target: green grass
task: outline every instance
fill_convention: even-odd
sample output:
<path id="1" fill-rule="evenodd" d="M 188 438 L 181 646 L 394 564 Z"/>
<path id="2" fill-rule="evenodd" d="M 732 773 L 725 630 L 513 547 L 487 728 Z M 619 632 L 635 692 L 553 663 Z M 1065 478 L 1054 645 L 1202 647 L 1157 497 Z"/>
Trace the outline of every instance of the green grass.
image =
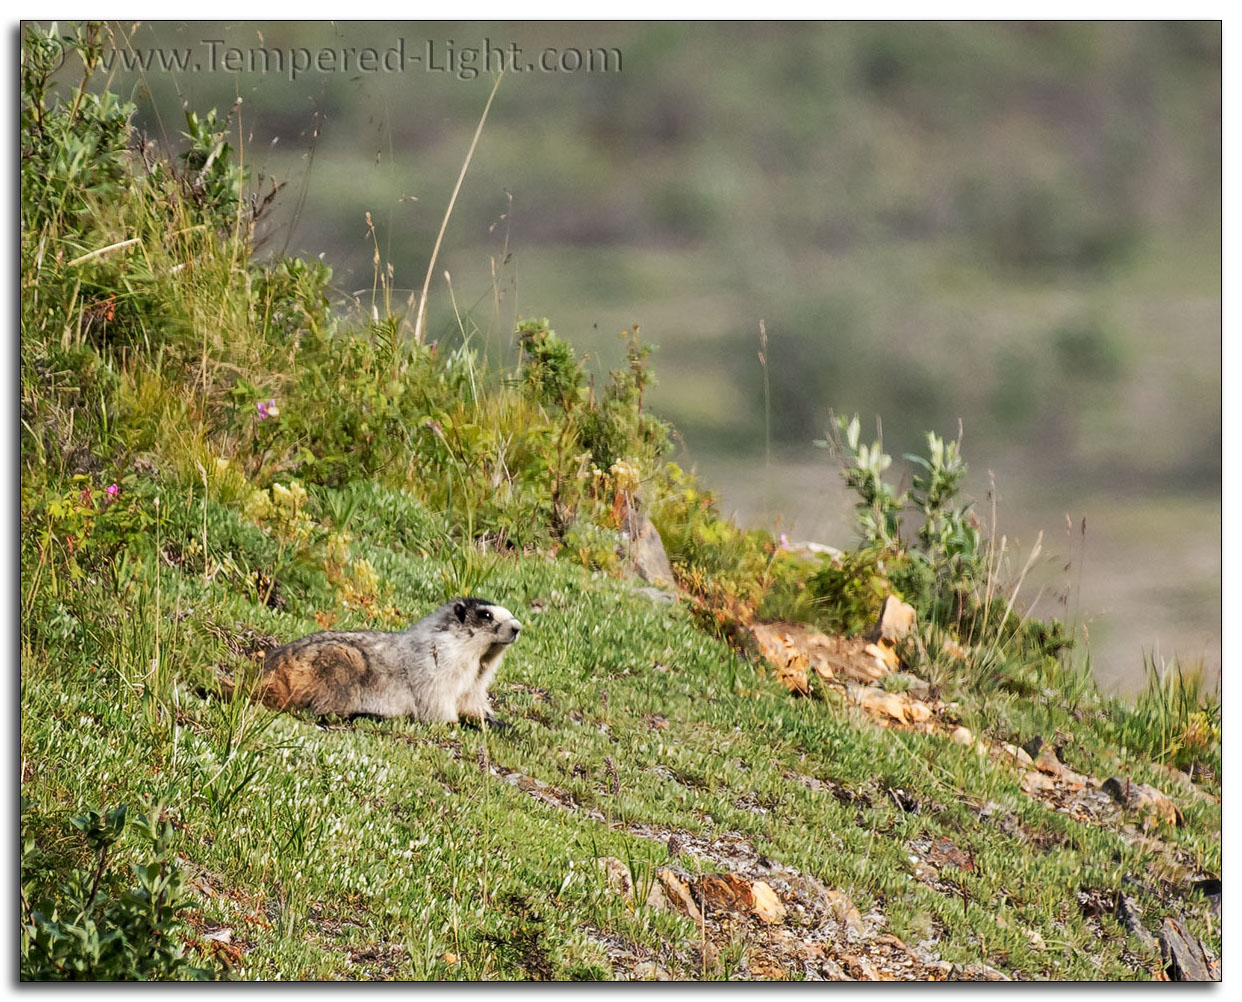
<path id="1" fill-rule="evenodd" d="M 699 632 L 683 612 L 632 593 L 627 583 L 562 562 L 501 560 L 479 588 L 528 623 L 495 688 L 497 711 L 516 725 L 502 736 L 408 721 L 365 721 L 325 729 L 310 720 L 194 693 L 192 682 L 229 655 L 215 633 L 270 632 L 284 641 L 317 629 L 310 604 L 275 614 L 200 576 L 162 571 L 159 607 L 149 588 L 119 594 L 103 581 L 87 585 L 80 602 L 95 614 L 82 643 L 56 643 L 23 652 L 22 790 L 41 819 L 63 818 L 84 806 L 161 799 L 176 828 L 178 854 L 207 893 L 195 918 L 200 929 L 228 926 L 245 949 L 235 976 L 295 978 L 353 977 L 498 978 L 612 976 L 601 949 L 581 933 L 588 925 L 686 967 L 695 932 L 688 922 L 642 908 L 631 912 L 604 885 L 594 859 L 607 855 L 638 861 L 637 872 L 666 862 L 667 847 L 626 831 L 633 824 L 708 835 L 738 833 L 761 852 L 850 893 L 862 911 L 879 908 L 893 932 L 913 943 L 932 931 L 942 957 L 963 963 L 981 959 L 1029 977 L 1133 978 L 1125 935 L 1109 917 L 1088 918 L 1072 903 L 1079 889 L 1115 891 L 1123 874 L 1145 875 L 1157 857 L 1108 830 L 1073 822 L 1022 795 L 1014 774 L 943 738 L 881 730 L 851 714 L 838 700 L 795 700 L 723 644 Z M 391 600 L 410 620 L 439 602 L 447 559 L 411 555 L 438 542 L 425 534 L 400 545 L 353 544 L 391 589 Z M 948 838 L 975 855 L 976 872 L 962 877 L 968 903 L 911 879 L 906 844 L 919 837 Z M 1187 805 L 1188 829 L 1164 835 L 1219 872 L 1218 808 Z M 495 768 L 539 779 L 571 796 L 575 810 L 548 806 L 479 767 L 484 753 Z M 1023 835 L 1008 835 L 978 811 L 989 802 L 1017 816 Z M 390 498 L 373 490 L 353 518 L 374 525 Z M 798 776 L 828 781 L 858 796 L 852 804 L 807 788 Z M 1152 920 L 1168 907 L 1154 883 L 1141 896 Z M 885 791 L 901 788 L 922 805 L 917 814 L 903 811 Z M 157 620 L 161 621 L 160 671 L 146 674 Z M 510 947 L 514 925 L 528 925 L 525 952 Z M 133 570 L 137 582 L 154 577 L 153 554 Z M 1034 852 L 1029 840 L 1048 840 L 1055 849 Z M 1040 933 L 1046 949 L 1031 947 L 1031 931 Z"/>

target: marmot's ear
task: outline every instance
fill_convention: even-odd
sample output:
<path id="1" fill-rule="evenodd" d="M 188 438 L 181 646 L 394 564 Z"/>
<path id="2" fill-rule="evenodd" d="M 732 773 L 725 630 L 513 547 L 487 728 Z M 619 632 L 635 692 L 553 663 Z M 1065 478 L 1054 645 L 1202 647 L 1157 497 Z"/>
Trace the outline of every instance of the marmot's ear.
<path id="1" fill-rule="evenodd" d="M 465 622 L 467 610 L 464 602 L 459 601 L 454 604 L 454 612 L 461 624 Z"/>

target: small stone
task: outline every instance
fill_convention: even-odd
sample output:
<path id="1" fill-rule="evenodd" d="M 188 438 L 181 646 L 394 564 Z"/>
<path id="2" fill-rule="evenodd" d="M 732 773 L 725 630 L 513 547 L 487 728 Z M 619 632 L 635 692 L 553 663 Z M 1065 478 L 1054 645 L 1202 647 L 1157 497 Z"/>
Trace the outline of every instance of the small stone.
<path id="1" fill-rule="evenodd" d="M 1201 942 L 1188 934 L 1178 921 L 1166 917 L 1161 924 L 1159 940 L 1165 972 L 1172 981 L 1217 981 L 1220 977 L 1212 969 Z"/>
<path id="2" fill-rule="evenodd" d="M 894 646 L 906 637 L 914 628 L 916 620 L 916 613 L 913 607 L 890 594 L 885 599 L 879 617 L 868 633 L 864 635 L 866 639 L 873 641 L 885 641 L 889 646 Z"/>
<path id="3" fill-rule="evenodd" d="M 1033 760 L 1025 750 L 1018 748 L 1011 744 L 1005 743 L 1000 747 L 1021 766 L 1029 766 L 1033 765 Z"/>
<path id="4" fill-rule="evenodd" d="M 1136 901 L 1131 897 L 1124 895 L 1119 895 L 1115 911 L 1115 915 L 1118 920 L 1146 951 L 1154 952 L 1157 946 L 1156 940 L 1146 928 L 1143 922 L 1143 915 Z"/>
<path id="5" fill-rule="evenodd" d="M 639 576 L 651 585 L 661 588 L 676 588 L 675 578 L 660 536 L 650 518 L 644 514 L 639 516 L 637 528 L 633 535 L 634 541 L 634 567 Z"/>
<path id="6" fill-rule="evenodd" d="M 810 691 L 808 680 L 808 659 L 788 632 L 778 624 L 757 624 L 751 631 L 761 654 L 775 669 L 778 680 L 791 691 L 801 695 L 809 695 Z"/>
<path id="7" fill-rule="evenodd" d="M 951 741 L 956 744 L 964 746 L 969 746 L 974 742 L 974 738 L 970 730 L 963 726 L 959 726 L 951 733 Z"/>
<path id="8" fill-rule="evenodd" d="M 785 921 L 787 912 L 784 905 L 771 887 L 765 881 L 755 881 L 751 886 L 754 913 L 766 924 L 779 924 Z"/>
<path id="9" fill-rule="evenodd" d="M 1028 771 L 1023 775 L 1020 785 L 1022 790 L 1028 794 L 1055 789 L 1055 781 L 1050 777 L 1037 771 Z"/>
<path id="10" fill-rule="evenodd" d="M 912 722 L 917 723 L 921 723 L 930 719 L 932 715 L 932 710 L 925 703 L 915 700 L 909 700 L 907 703 L 907 713 Z"/>
<path id="11" fill-rule="evenodd" d="M 669 868 L 661 868 L 657 873 L 647 900 L 647 905 L 662 910 L 681 913 L 697 924 L 702 924 L 703 917 L 692 895 L 688 884 Z"/>
<path id="12" fill-rule="evenodd" d="M 1157 789 L 1147 784 L 1132 783 L 1119 777 L 1111 777 L 1102 784 L 1102 789 L 1127 810 L 1143 815 L 1148 822 L 1154 821 L 1177 825 L 1183 822 L 1182 813 L 1173 800 Z"/>
<path id="13" fill-rule="evenodd" d="M 605 871 L 607 886 L 623 895 L 626 900 L 632 899 L 634 891 L 634 886 L 631 873 L 625 863 L 616 857 L 603 857 L 598 859 L 598 865 Z"/>
<path id="14" fill-rule="evenodd" d="M 894 648 L 887 644 L 879 643 L 867 643 L 863 652 L 872 657 L 878 667 L 888 672 L 895 672 L 899 667 L 900 663 Z"/>
<path id="15" fill-rule="evenodd" d="M 1057 778 L 1062 772 L 1064 768 L 1051 749 L 1046 749 L 1038 753 L 1033 763 L 1034 767 L 1041 772 Z M 1030 754 L 1029 747 L 1024 747 L 1024 751 Z"/>
<path id="16" fill-rule="evenodd" d="M 972 963 L 955 970 L 952 980 L 961 981 L 1011 981 L 1011 978 L 998 970 L 984 963 Z"/>
<path id="17" fill-rule="evenodd" d="M 930 719 L 933 711 L 925 704 L 909 699 L 898 693 L 892 693 L 870 686 L 860 686 L 852 685 L 847 687 L 847 694 L 851 700 L 876 717 L 891 719 L 901 724 L 920 723 Z"/>
<path id="18" fill-rule="evenodd" d="M 666 981 L 670 980 L 669 974 L 664 968 L 653 962 L 648 961 L 636 965 L 632 973 L 632 980 L 647 981 Z"/>

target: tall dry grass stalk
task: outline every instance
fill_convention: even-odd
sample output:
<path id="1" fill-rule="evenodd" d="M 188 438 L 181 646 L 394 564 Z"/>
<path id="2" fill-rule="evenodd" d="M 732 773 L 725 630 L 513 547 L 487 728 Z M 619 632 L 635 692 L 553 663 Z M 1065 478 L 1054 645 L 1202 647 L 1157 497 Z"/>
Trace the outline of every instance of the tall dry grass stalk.
<path id="1" fill-rule="evenodd" d="M 424 339 L 424 327 L 428 292 L 446 229 L 462 185 L 475 151 L 493 101 L 503 75 L 503 71 L 497 76 L 482 113 L 446 209 L 433 249 L 419 300 L 417 316 L 414 331 L 415 343 L 421 345 Z"/>

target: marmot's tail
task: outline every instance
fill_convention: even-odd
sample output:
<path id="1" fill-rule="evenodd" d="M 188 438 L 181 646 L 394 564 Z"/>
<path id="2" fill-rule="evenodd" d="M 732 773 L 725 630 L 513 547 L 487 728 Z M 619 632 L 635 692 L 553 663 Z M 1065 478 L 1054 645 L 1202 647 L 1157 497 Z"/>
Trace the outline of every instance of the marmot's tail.
<path id="1" fill-rule="evenodd" d="M 210 680 L 205 684 L 195 687 L 194 692 L 202 698 L 220 698 L 231 701 L 239 688 L 246 688 L 221 665 L 217 664 L 210 669 Z"/>

